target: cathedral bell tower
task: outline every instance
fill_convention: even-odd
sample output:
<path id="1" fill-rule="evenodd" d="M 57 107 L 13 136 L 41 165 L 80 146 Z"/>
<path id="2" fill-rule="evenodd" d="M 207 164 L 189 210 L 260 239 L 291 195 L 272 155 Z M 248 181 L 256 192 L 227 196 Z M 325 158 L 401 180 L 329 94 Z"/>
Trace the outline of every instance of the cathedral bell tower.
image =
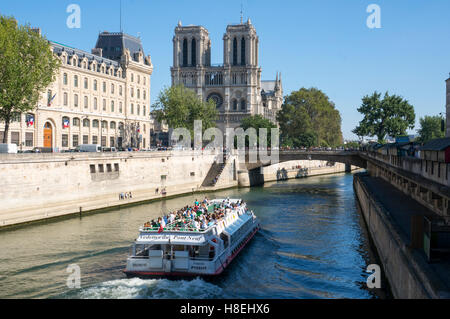
<path id="1" fill-rule="evenodd" d="M 255 29 L 251 23 L 250 19 L 248 19 L 247 23 L 243 23 L 235 25 L 229 25 L 223 39 L 224 41 L 224 66 L 251 66 L 258 67 L 258 50 L 259 40 Z"/>
<path id="2" fill-rule="evenodd" d="M 173 39 L 174 51 L 174 57 L 173 66 L 176 68 L 211 66 L 211 43 L 208 31 L 204 28 L 200 26 L 182 26 L 181 22 L 179 22 L 175 30 L 175 35 Z"/>

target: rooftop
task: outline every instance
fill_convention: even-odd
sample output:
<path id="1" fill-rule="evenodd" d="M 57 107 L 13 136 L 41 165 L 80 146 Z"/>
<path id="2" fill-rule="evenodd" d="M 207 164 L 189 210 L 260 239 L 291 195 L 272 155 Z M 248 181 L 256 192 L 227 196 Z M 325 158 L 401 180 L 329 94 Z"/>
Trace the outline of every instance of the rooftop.
<path id="1" fill-rule="evenodd" d="M 103 62 L 107 65 L 112 65 L 118 67 L 119 67 L 119 62 L 103 57 L 78 49 L 71 47 L 67 45 L 52 41 L 50 41 L 51 44 L 53 48 L 53 52 L 57 54 L 61 54 L 62 52 L 66 52 L 70 56 L 77 54 L 76 55 L 82 58 L 86 57 L 89 61 L 93 61 L 94 60 L 101 64 Z"/>
<path id="2" fill-rule="evenodd" d="M 120 61 L 122 56 L 125 49 L 129 50 L 132 58 L 134 59 L 136 53 L 142 52 L 142 55 L 145 56 L 144 52 L 140 38 L 135 37 L 121 32 L 117 32 L 111 33 L 106 31 L 99 34 L 95 49 L 102 49 L 103 56 L 111 60 Z"/>
<path id="3" fill-rule="evenodd" d="M 441 151 L 446 149 L 450 147 L 450 137 L 446 137 L 448 138 L 435 139 L 430 141 L 424 145 L 421 149 L 421 150 L 428 151 Z"/>

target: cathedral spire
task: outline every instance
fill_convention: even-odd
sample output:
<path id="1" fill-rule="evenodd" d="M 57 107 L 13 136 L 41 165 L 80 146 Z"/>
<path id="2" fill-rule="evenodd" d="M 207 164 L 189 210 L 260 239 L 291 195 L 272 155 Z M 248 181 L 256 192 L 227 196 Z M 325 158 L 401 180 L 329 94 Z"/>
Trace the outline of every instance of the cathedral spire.
<path id="1" fill-rule="evenodd" d="M 241 6 L 240 19 L 240 24 L 243 24 L 243 6 L 241 2 Z"/>

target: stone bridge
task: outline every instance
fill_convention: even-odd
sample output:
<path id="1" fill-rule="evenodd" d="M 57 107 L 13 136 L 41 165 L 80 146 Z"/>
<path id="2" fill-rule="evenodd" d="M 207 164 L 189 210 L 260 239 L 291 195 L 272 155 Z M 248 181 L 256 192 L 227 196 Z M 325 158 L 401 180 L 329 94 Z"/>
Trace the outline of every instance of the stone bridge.
<path id="1" fill-rule="evenodd" d="M 302 151 L 280 151 L 278 156 L 279 160 L 279 163 L 290 161 L 301 160 L 316 160 L 334 162 L 343 163 L 349 166 L 351 165 L 356 166 L 362 168 L 367 168 L 367 160 L 360 156 L 360 152 L 356 151 Z M 246 156 L 245 167 L 249 171 L 265 166 L 271 165 L 270 160 L 265 161 L 260 159 L 257 155 L 256 152 L 252 154 L 247 152 Z M 256 162 L 252 163 L 248 160 L 252 158 L 259 158 Z"/>

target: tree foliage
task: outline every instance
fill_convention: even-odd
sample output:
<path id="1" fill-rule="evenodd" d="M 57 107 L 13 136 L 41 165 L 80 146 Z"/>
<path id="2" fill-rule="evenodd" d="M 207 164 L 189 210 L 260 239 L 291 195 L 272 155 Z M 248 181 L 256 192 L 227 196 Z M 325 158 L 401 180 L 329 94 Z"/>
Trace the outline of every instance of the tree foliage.
<path id="1" fill-rule="evenodd" d="M 35 109 L 41 94 L 47 86 L 53 82 L 60 65 L 60 60 L 54 56 L 49 42 L 28 26 L 20 26 L 14 18 L 10 17 L 0 16 L 0 120 L 5 121 L 5 131 L 3 143 L 8 143 L 8 135 L 9 125 L 12 118 L 17 113 L 21 114 Z"/>
<path id="2" fill-rule="evenodd" d="M 437 116 L 425 116 L 424 118 L 420 118 L 420 128 L 416 131 L 419 135 L 418 141 L 421 143 L 426 143 L 433 139 L 441 138 L 445 137 L 445 122 L 442 128 L 443 117 Z M 441 129 L 444 128 L 444 130 Z"/>
<path id="3" fill-rule="evenodd" d="M 341 128 L 341 117 L 333 102 L 321 91 L 315 88 L 307 89 L 303 88 L 286 96 L 282 109 L 278 114 L 277 119 L 280 125 L 282 140 L 282 145 L 287 146 L 303 147 L 320 146 L 336 146 L 342 144 L 343 138 Z"/>
<path id="4" fill-rule="evenodd" d="M 401 97 L 396 95 L 390 95 L 386 92 L 383 99 L 381 99 L 381 93 L 375 92 L 370 96 L 365 96 L 362 100 L 362 105 L 358 108 L 358 112 L 364 115 L 363 119 L 353 131 L 357 136 L 362 137 L 368 136 L 371 137 L 376 136 L 381 144 L 384 141 L 387 135 L 394 137 L 407 134 L 407 129 L 414 129 L 415 117 L 414 107 Z"/>
<path id="5" fill-rule="evenodd" d="M 193 137 L 194 127 L 194 121 L 198 120 L 202 120 L 202 133 L 209 128 L 214 127 L 218 114 L 214 101 L 202 102 L 195 92 L 181 85 L 164 88 L 160 93 L 156 102 L 152 107 L 155 112 L 156 120 L 161 123 L 166 122 L 170 128 L 186 128 L 191 132 L 191 136 Z"/>
<path id="6" fill-rule="evenodd" d="M 256 131 L 258 135 L 258 147 L 259 145 L 259 129 L 263 129 L 263 128 L 267 129 L 267 142 L 266 146 L 268 146 L 272 145 L 272 140 L 271 129 L 273 128 L 277 128 L 277 127 L 274 123 L 260 115 L 254 115 L 256 116 L 251 116 L 244 118 L 241 122 L 241 127 L 245 130 L 249 129 L 250 128 L 254 128 Z M 248 145 L 248 141 L 245 143 Z M 248 136 L 247 139 L 248 140 Z"/>

